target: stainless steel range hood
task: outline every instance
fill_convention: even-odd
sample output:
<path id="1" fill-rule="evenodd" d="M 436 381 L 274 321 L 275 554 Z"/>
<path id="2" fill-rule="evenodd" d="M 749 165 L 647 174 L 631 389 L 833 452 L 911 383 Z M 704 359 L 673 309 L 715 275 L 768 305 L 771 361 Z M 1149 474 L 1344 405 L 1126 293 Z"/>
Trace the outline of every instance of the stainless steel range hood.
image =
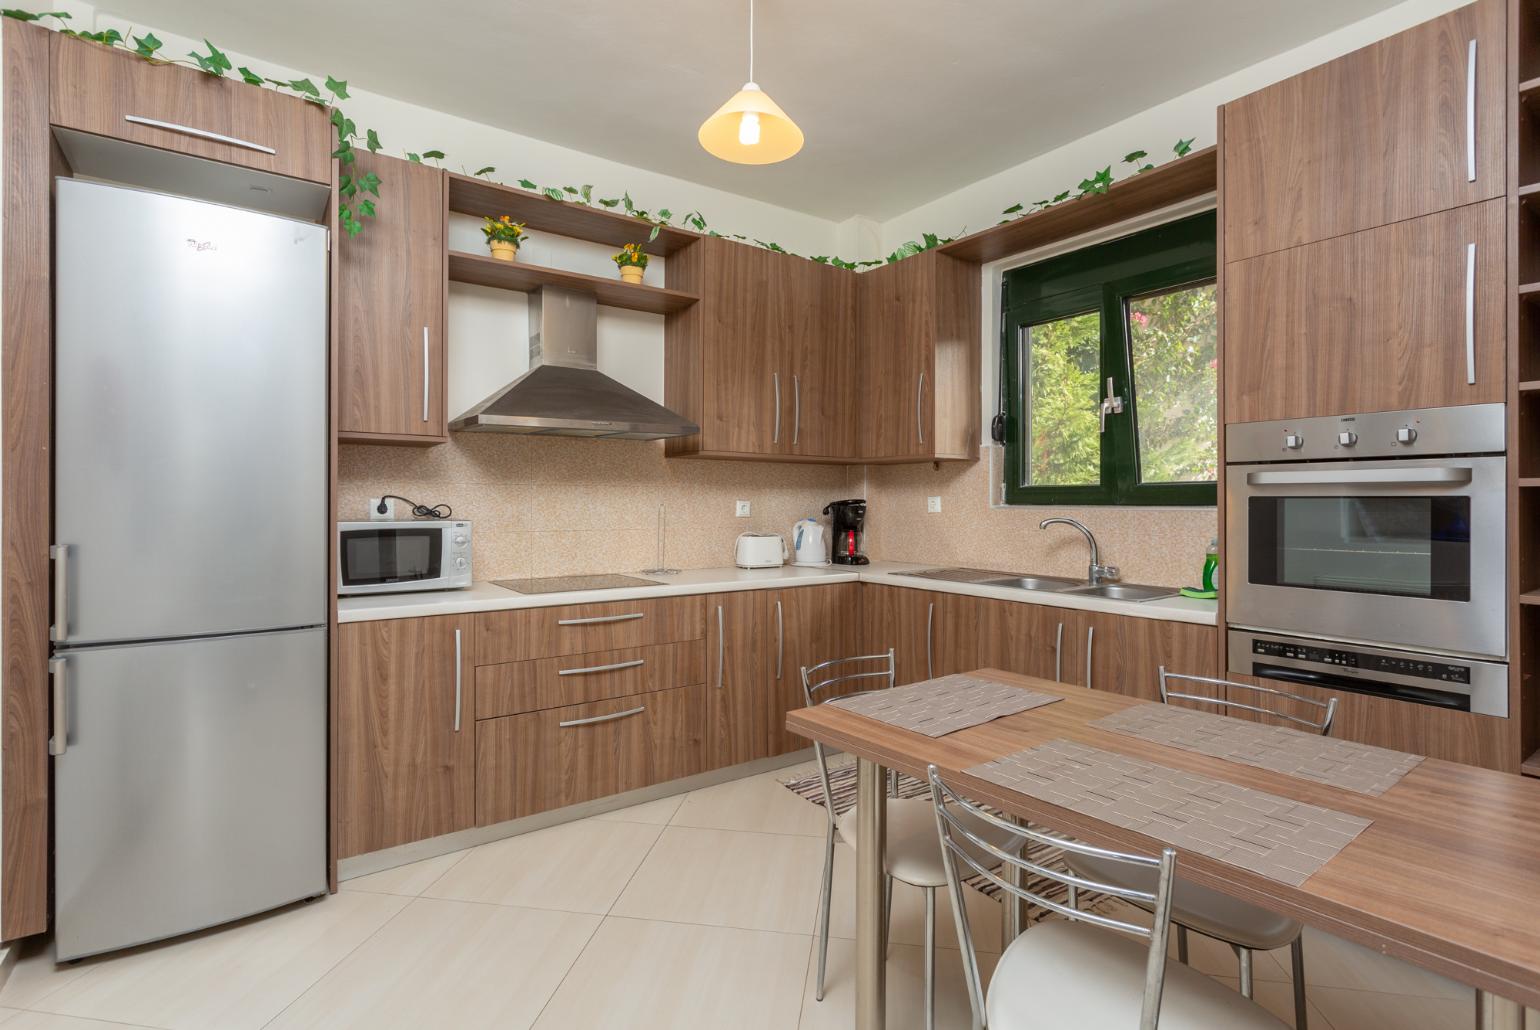
<path id="1" fill-rule="evenodd" d="M 545 286 L 529 295 L 529 371 L 450 422 L 451 430 L 646 440 L 685 436 L 700 432 L 699 426 L 607 376 L 597 370 L 597 303 L 594 295 Z"/>

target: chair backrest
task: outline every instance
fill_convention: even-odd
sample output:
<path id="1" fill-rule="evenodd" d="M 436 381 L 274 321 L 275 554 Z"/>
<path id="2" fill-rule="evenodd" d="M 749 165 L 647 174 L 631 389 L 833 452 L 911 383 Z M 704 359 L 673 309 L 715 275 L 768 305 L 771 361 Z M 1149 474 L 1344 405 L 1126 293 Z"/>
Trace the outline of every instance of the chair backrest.
<path id="1" fill-rule="evenodd" d="M 1168 672 L 1162 665 L 1159 669 L 1159 683 L 1161 699 L 1165 703 L 1178 700 L 1252 712 L 1298 725 L 1324 736 L 1330 734 L 1339 699 L 1334 696 L 1325 702 L 1284 690 L 1208 677 Z M 1172 681 L 1184 681 L 1218 686 L 1250 692 L 1253 697 L 1253 704 L 1229 697 L 1213 697 L 1187 692 L 1172 688 Z M 1269 707 L 1268 701 L 1281 698 L 1319 710 L 1320 717 L 1314 720 Z"/>
<path id="2" fill-rule="evenodd" d="M 896 669 L 894 649 L 890 648 L 885 654 L 857 656 L 831 659 L 809 667 L 801 667 L 800 672 L 806 706 L 810 707 L 833 700 L 833 696 L 824 696 L 841 684 L 864 680 L 884 681 L 868 689 L 886 689 L 894 686 Z M 827 815 L 831 823 L 835 820 L 836 814 L 825 748 L 815 740 L 814 748 L 823 790 Z M 850 696 L 842 691 L 838 696 Z"/>
<path id="3" fill-rule="evenodd" d="M 980 874 L 1008 896 L 1018 898 L 1073 919 L 1148 940 L 1149 944 L 1139 1030 L 1156 1030 L 1165 978 L 1176 852 L 1166 847 L 1158 858 L 1113 851 L 1007 821 L 992 811 L 958 794 L 931 764 L 928 773 L 958 937 L 965 952 L 965 963 L 976 1026 L 984 1021 L 985 1004 L 962 887 L 963 875 Z M 1128 882 L 1147 881 L 1136 872 L 1154 868 L 1158 873 L 1154 891 L 1102 883 L 1030 860 L 1033 843 L 1128 865 L 1137 870 Z M 1099 913 L 1072 908 L 1031 887 L 1034 877 L 1086 891 L 1093 891 L 1132 902 L 1154 914 L 1150 927 Z M 1013 835 L 1023 845 L 1018 853 L 985 840 L 974 831 L 982 824 L 991 825 Z M 960 875 L 959 863 L 972 872 Z"/>

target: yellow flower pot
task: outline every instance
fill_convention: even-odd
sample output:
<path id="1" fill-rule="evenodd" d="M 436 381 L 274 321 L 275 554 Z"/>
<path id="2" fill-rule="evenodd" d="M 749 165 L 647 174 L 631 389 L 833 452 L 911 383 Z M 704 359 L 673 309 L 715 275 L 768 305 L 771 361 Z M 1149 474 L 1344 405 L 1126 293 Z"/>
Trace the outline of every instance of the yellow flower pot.
<path id="1" fill-rule="evenodd" d="M 504 261 L 515 261 L 518 248 L 517 244 L 507 241 L 494 240 L 489 242 L 489 247 L 493 258 Z"/>
<path id="2" fill-rule="evenodd" d="M 644 276 L 645 270 L 644 266 L 632 265 L 623 265 L 619 267 L 619 272 L 621 279 L 625 282 L 633 284 L 642 284 Z"/>

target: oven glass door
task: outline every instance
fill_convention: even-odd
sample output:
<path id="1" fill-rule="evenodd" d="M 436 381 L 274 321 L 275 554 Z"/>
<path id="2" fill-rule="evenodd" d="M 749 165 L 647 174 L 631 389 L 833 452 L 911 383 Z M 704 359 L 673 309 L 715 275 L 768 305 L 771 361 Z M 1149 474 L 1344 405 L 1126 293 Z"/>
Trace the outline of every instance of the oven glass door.
<path id="1" fill-rule="evenodd" d="M 443 529 L 435 526 L 419 528 L 351 529 L 342 532 L 339 551 L 341 584 L 344 588 L 393 584 L 409 584 L 442 578 L 443 572 Z"/>

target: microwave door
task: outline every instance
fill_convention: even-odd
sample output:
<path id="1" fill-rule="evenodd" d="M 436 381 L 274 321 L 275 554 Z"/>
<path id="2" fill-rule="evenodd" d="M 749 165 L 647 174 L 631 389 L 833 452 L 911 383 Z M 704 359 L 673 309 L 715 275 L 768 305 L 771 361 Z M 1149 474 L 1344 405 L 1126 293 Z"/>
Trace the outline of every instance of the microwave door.
<path id="1" fill-rule="evenodd" d="M 438 524 L 417 526 L 344 527 L 340 532 L 338 556 L 340 586 L 346 593 L 382 592 L 443 584 L 446 558 L 444 551 L 444 531 Z"/>

